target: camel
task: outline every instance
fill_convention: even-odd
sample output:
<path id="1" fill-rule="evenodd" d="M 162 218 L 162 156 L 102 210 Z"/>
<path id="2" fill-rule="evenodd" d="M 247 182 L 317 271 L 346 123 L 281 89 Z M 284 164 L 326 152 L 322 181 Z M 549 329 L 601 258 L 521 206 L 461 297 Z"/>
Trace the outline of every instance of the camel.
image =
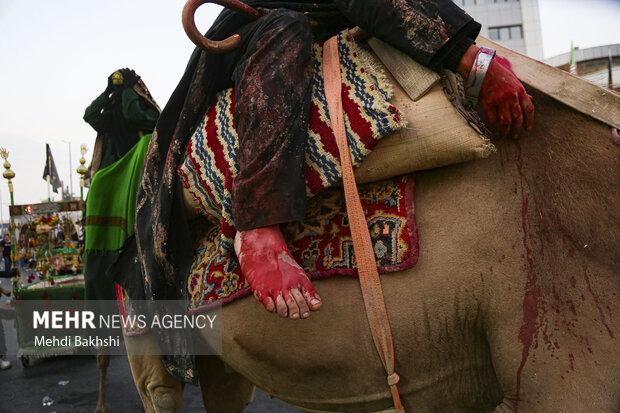
<path id="1" fill-rule="evenodd" d="M 604 100 L 613 104 L 601 112 L 599 102 L 592 100 L 588 110 L 603 122 L 552 98 L 563 94 L 564 102 L 577 101 L 591 85 L 574 77 L 560 92 L 542 88 L 545 80 L 530 74 L 534 61 L 517 55 L 515 71 L 527 85 L 536 107 L 535 128 L 517 140 L 494 140 L 498 153 L 488 158 L 416 173 L 416 209 L 421 253 L 416 267 L 380 277 L 394 340 L 396 373 L 401 377 L 398 386 L 405 411 L 452 412 L 613 412 L 620 406 L 620 360 L 616 338 L 620 332 L 620 277 L 620 196 L 619 185 L 620 150 L 608 125 L 620 127 L 620 97 L 608 91 Z M 306 412 L 369 412 L 392 411 L 392 398 L 380 360 L 373 344 L 357 278 L 336 277 L 313 282 L 325 304 L 307 320 L 293 321 L 268 314 L 252 296 L 224 305 L 222 355 L 197 357 L 205 408 L 210 412 L 240 412 L 252 398 L 254 386 Z M 159 356 L 128 356 L 137 387 L 147 412 L 179 412 L 183 385 L 167 374 Z M 154 336 L 126 337 L 127 350 L 158 346 Z M 557 82 L 569 76 L 547 67 Z M 501 55 L 515 56 L 495 45 Z M 207 342 L 213 337 L 197 330 Z"/>

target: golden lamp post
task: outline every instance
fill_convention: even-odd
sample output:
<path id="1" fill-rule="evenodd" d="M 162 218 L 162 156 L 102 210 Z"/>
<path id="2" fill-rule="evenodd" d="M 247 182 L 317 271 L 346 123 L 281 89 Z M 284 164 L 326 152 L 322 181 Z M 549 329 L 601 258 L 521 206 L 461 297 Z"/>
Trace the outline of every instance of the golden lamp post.
<path id="1" fill-rule="evenodd" d="M 85 166 L 86 160 L 84 156 L 87 151 L 87 148 L 85 144 L 82 144 L 80 147 L 81 157 L 80 161 L 80 165 L 77 169 L 78 174 L 80 174 L 80 200 L 83 201 L 83 190 L 85 183 L 85 176 L 88 171 L 87 167 Z"/>
<path id="2" fill-rule="evenodd" d="M 3 177 L 8 180 L 8 185 L 10 196 L 10 205 L 13 206 L 14 204 L 14 200 L 12 178 L 15 178 L 15 173 L 10 169 L 11 165 L 8 161 L 9 152 L 4 148 L 0 148 L 0 156 L 5 160 L 3 165 L 5 169 L 3 173 Z M 16 254 L 16 242 L 14 234 L 14 223 L 13 218 L 14 217 L 10 216 L 10 227 L 9 231 L 11 239 L 11 257 L 12 267 L 15 268 L 16 264 L 15 258 Z"/>

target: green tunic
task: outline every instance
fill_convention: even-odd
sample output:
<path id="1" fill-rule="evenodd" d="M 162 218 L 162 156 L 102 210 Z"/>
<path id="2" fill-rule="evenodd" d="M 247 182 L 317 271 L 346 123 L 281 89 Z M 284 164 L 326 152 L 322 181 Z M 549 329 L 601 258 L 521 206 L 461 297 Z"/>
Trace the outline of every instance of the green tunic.
<path id="1" fill-rule="evenodd" d="M 105 274 L 107 270 L 117 259 L 120 249 L 128 236 L 132 234 L 134 227 L 136 194 L 151 136 L 146 134 L 133 148 L 118 161 L 98 171 L 93 179 L 88 195 L 88 201 L 86 207 L 85 263 L 86 300 L 115 300 L 115 289 L 114 284 Z"/>
<path id="2" fill-rule="evenodd" d="M 158 111 L 151 107 L 144 109 L 140 106 L 139 96 L 132 88 L 123 89 L 121 96 L 122 108 L 122 114 L 129 127 L 137 131 L 143 131 L 144 134 L 151 132 L 154 128 L 159 115 Z M 112 100 L 106 93 L 101 93 L 86 109 L 83 119 L 93 127 L 96 131 L 101 132 L 108 131 L 112 122 L 112 112 L 106 109 L 111 108 Z"/>
<path id="3" fill-rule="evenodd" d="M 89 124 L 99 133 L 112 136 L 104 138 L 101 161 L 99 168 L 104 168 L 117 161 L 120 157 L 116 146 L 110 143 L 109 139 L 120 139 L 117 135 L 121 132 L 115 129 L 114 114 L 112 109 L 113 99 L 109 95 L 104 92 L 93 101 L 86 109 L 83 118 Z M 131 88 L 125 88 L 121 94 L 121 112 L 125 125 L 125 129 L 135 142 L 142 136 L 152 132 L 159 116 L 159 112 L 151 106 L 145 109 L 140 103 L 140 96 Z"/>

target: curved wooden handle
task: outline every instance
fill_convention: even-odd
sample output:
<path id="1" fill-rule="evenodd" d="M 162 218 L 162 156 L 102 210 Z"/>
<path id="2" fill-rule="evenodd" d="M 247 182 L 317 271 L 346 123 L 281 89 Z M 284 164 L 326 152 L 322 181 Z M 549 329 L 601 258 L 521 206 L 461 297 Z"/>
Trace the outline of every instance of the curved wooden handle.
<path id="1" fill-rule="evenodd" d="M 235 49 L 238 45 L 241 39 L 240 35 L 236 34 L 229 37 L 221 41 L 214 41 L 207 38 L 200 33 L 196 26 L 194 16 L 198 7 L 206 3 L 215 3 L 230 9 L 254 19 L 258 19 L 261 15 L 257 10 L 245 4 L 238 0 L 188 0 L 183 9 L 182 16 L 182 21 L 184 29 L 187 35 L 194 44 L 200 48 L 212 53 L 224 53 Z"/>

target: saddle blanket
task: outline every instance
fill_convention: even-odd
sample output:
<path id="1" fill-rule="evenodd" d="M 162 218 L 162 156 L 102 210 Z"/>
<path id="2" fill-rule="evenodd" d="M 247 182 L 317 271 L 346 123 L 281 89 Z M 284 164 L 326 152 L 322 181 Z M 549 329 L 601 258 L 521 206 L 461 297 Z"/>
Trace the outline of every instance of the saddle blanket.
<path id="1" fill-rule="evenodd" d="M 311 280 L 326 278 L 334 275 L 357 276 L 356 264 L 351 233 L 348 221 L 344 196 L 342 188 L 329 188 L 308 201 L 306 218 L 302 221 L 293 222 L 282 226 L 283 235 L 294 258 L 308 274 Z M 403 270 L 414 266 L 418 258 L 419 248 L 414 206 L 414 176 L 410 175 L 360 186 L 358 190 L 370 233 L 379 273 Z M 190 311 L 200 311 L 215 305 L 224 304 L 252 293 L 240 269 L 236 256 L 226 256 L 221 253 L 218 227 L 213 227 L 202 239 L 195 253 L 192 267 L 187 279 L 187 291 L 190 302 Z"/>

